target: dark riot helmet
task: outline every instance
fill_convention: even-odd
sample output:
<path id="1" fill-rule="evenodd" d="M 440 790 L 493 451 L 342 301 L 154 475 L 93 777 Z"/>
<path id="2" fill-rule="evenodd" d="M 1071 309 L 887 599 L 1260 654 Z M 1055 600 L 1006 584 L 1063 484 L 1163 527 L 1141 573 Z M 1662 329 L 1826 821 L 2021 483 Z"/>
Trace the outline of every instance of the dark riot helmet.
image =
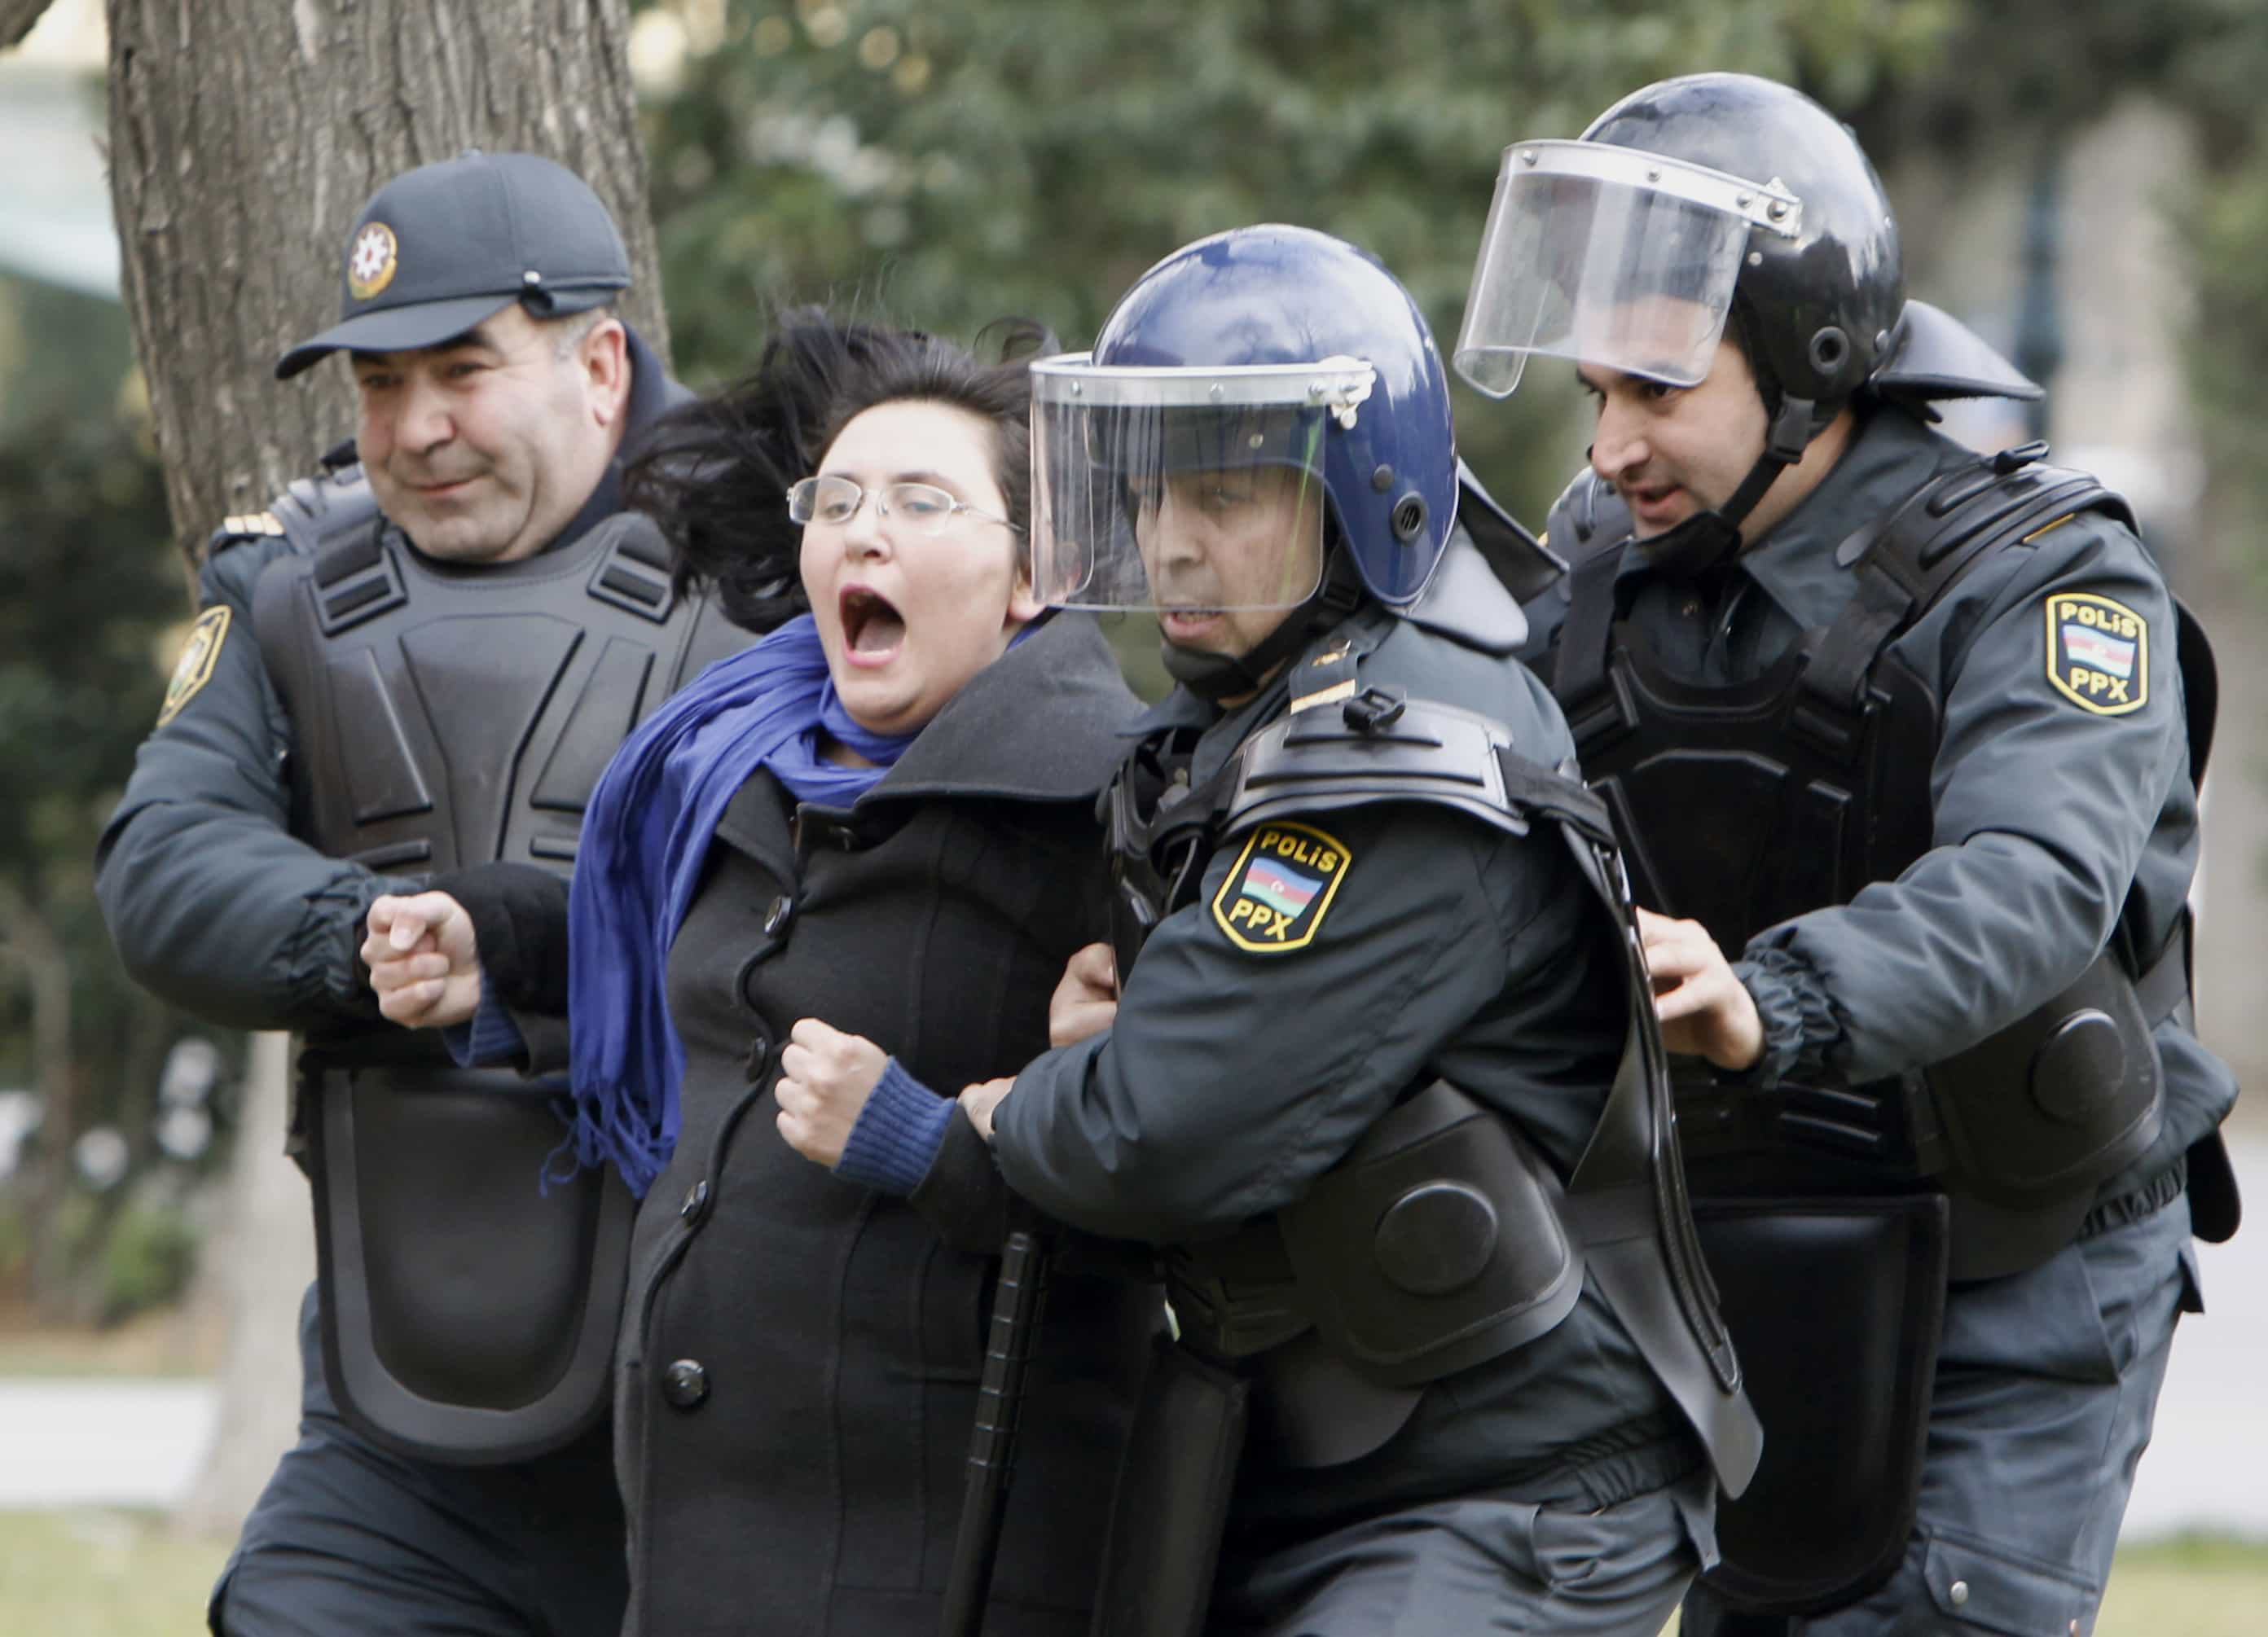
<path id="1" fill-rule="evenodd" d="M 1036 594 L 1056 606 L 1160 611 L 1281 607 L 1287 615 L 1262 648 L 1226 667 L 1167 642 L 1167 668 L 1190 686 L 1236 691 L 1366 595 L 1392 607 L 1408 606 L 1425 590 L 1455 522 L 1460 481 L 1444 364 L 1422 315 L 1405 287 L 1365 251 L 1313 229 L 1267 224 L 1216 234 L 1183 247 L 1146 272 L 1118 301 L 1089 351 L 1034 363 L 1034 567 Z M 1195 530 L 1234 544 L 1235 565 L 1176 561 L 1160 542 Z"/>
<path id="2" fill-rule="evenodd" d="M 1484 394 L 1508 395 L 1531 354 L 1561 357 L 1683 386 L 1705 378 L 1728 325 L 1750 361 L 1769 418 L 1766 451 L 1725 505 L 1646 543 L 1650 555 L 1697 568 L 1737 549 L 1740 524 L 1777 477 L 1852 400 L 1866 393 L 1916 402 L 1968 394 L 2036 397 L 2039 390 L 1984 342 L 1935 307 L 1906 299 L 1897 224 L 1875 170 L 1846 126 L 1796 90 L 1752 76 L 1711 72 L 1660 81 L 1611 106 L 1574 142 L 1522 142 L 1506 149 L 1454 359 L 1460 373 Z"/>

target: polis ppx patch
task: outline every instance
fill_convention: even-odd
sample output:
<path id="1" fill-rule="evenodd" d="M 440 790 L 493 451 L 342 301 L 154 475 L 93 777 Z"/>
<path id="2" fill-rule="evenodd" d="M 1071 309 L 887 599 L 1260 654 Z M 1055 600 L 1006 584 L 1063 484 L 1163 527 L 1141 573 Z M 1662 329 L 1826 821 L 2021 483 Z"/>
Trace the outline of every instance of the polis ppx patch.
<path id="1" fill-rule="evenodd" d="M 194 623 L 170 680 L 156 726 L 163 727 L 210 681 L 230 625 L 231 609 L 224 604 L 209 609 Z"/>
<path id="2" fill-rule="evenodd" d="M 1218 925 L 1237 947 L 1256 953 L 1284 952 L 1306 947 L 1313 940 L 1351 862 L 1347 848 L 1328 833 L 1305 824 L 1284 822 L 1263 825 L 1248 839 L 1236 863 L 1212 901 L 1211 911 Z"/>
<path id="3" fill-rule="evenodd" d="M 2057 690 L 2082 708 L 2098 715 L 2118 716 L 2140 708 L 2147 701 L 2149 667 L 2147 621 L 2115 599 L 2092 593 L 2056 592 L 2045 598 L 2047 677 Z"/>

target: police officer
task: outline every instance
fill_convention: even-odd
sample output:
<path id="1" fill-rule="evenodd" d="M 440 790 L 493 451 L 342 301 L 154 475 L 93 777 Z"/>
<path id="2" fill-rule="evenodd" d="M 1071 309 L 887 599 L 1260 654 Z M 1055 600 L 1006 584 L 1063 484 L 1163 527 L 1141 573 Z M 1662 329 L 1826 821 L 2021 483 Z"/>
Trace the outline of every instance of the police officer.
<path id="1" fill-rule="evenodd" d="M 470 153 L 397 176 L 368 201 L 345 245 L 342 321 L 284 355 L 279 378 L 343 351 L 359 395 L 358 468 L 333 473 L 216 536 L 201 570 L 202 613 L 99 855 L 98 892 L 115 943 L 136 979 L 186 1009 L 230 1026 L 294 1029 L 304 1040 L 293 1145 L 315 1188 L 320 1278 L 303 1311 L 303 1429 L 253 1511 L 209 1609 L 215 1633 L 613 1633 L 623 1600 L 622 1527 L 603 1426 L 629 1201 L 586 1178 L 541 1186 L 545 1161 L 563 1136 L 546 1091 L 509 1073 L 457 1070 L 435 1040 L 381 1024 L 356 952 L 372 899 L 416 890 L 429 875 L 504 858 L 566 871 L 589 787 L 625 732 L 706 650 L 747 640 L 672 587 L 666 547 L 644 518 L 617 514 L 622 451 L 683 392 L 608 305 L 630 278 L 617 228 L 585 184 L 534 155 Z"/>
<path id="2" fill-rule="evenodd" d="M 1694 1595 L 1689 1632 L 2083 1632 L 2092 1625 L 2180 1311 L 2198 1310 L 2191 1231 L 2232 1231 L 2236 1200 L 2215 1132 L 2235 1088 L 2192 1028 L 2184 900 L 2196 858 L 2205 657 L 2118 498 L 2031 446 L 1980 459 L 1932 430 L 1933 400 L 2038 393 L 1975 335 L 1904 292 L 1896 224 L 1873 168 L 1847 130 L 1808 99 L 1763 79 L 1712 73 L 1652 84 L 1609 108 L 1577 142 L 1521 142 L 1507 149 L 1456 356 L 1484 392 L 1509 393 L 1529 357 L 1570 360 L 1596 412 L 1589 471 L 1561 501 L 1548 533 L 1573 571 L 1535 611 L 1584 769 L 1624 828 L 1668 1044 L 1681 1053 L 1680 1124 L 1716 1272 L 1770 1440 L 1757 1484 L 1721 1521 L 1726 1562 Z"/>
<path id="3" fill-rule="evenodd" d="M 1307 229 L 1263 225 L 1201 239 L 1152 268 L 1120 301 L 1089 353 L 1035 364 L 1035 565 L 1041 595 L 1061 606 L 1152 610 L 1178 688 L 1140 723 L 1138 746 L 1109 796 L 1120 884 L 1118 949 L 1083 952 L 1058 992 L 1055 1050 L 1016 1078 L 966 1093 L 1013 1189 L 1081 1229 L 1162 1244 L 1180 1339 L 1154 1372 L 1117 1498 L 1101 1629 L 1153 1633 L 1205 1630 L 1336 1633 L 1394 1630 L 1654 1633 L 1711 1548 L 1712 1463 L 1736 1489 L 1754 1460 L 1755 1433 L 1689 1239 L 1654 1036 L 1602 809 L 1555 769 L 1571 745 L 1543 688 L 1509 657 L 1525 627 L 1472 546 L 1451 541 L 1460 490 L 1442 363 L 1409 293 L 1363 252 Z"/>

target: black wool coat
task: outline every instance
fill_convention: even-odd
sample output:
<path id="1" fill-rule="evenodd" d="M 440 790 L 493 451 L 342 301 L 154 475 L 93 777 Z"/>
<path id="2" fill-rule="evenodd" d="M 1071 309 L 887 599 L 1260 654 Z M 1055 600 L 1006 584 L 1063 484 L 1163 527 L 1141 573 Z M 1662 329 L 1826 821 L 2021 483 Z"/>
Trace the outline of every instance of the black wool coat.
<path id="1" fill-rule="evenodd" d="M 668 965 L 668 1001 L 687 1053 L 679 1146 L 637 1220 L 615 1405 L 618 1472 L 631 1523 L 631 1634 L 927 1637 L 935 1633 L 957 1520 L 1006 1194 L 987 1149 L 956 1109 L 944 1148 L 916 1194 L 903 1200 L 845 1182 L 789 1149 L 775 1127 L 777 1047 L 806 1015 L 875 1040 L 939 1094 L 1015 1070 L 1046 1047 L 1046 1004 L 1071 951 L 1105 935 L 1103 855 L 1094 804 L 1123 749 L 1115 731 L 1135 710 L 1092 620 L 1058 616 L 969 683 L 883 779 L 847 811 L 797 806 L 767 772 L 756 774 L 728 807 Z M 1049 1295 L 986 1632 L 992 1637 L 1075 1637 L 1085 1631 L 1108 1495 L 1159 1299 L 1140 1278 L 1060 1266 Z"/>

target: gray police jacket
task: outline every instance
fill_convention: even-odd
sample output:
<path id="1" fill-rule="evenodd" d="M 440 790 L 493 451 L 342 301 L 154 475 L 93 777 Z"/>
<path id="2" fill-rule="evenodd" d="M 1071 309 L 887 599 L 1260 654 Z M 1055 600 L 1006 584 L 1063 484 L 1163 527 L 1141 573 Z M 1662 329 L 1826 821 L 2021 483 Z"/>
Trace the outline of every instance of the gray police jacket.
<path id="1" fill-rule="evenodd" d="M 2146 957 L 2168 946 L 2198 859 L 2198 809 L 2189 774 L 2174 610 L 2161 572 L 2130 530 L 2101 512 L 2081 512 L 1994 554 L 1964 576 L 1885 651 L 1934 690 L 1942 726 L 1928 767 L 1931 848 L 1896 879 L 1868 884 L 1846 904 L 1812 910 L 1756 934 L 1734 967 L 1756 998 L 1768 1038 L 1754 1083 L 1765 1090 L 1785 1079 L 1871 1082 L 1945 1060 L 2007 1027 L 2066 987 L 2116 938 Z M 1830 623 L 1853 592 L 1853 578 L 1837 551 L 1864 524 L 1886 515 L 1935 473 L 1974 458 L 1900 409 L 1871 413 L 1841 461 L 1802 505 L 1736 562 L 1714 594 L 1654 575 L 1633 550 L 1617 576 L 1629 634 L 1664 671 L 1695 684 L 1724 687 L 1753 681 L 1783 658 L 1807 630 Z M 2180 1017 L 2154 1031 L 2165 1073 L 2165 1119 L 2154 1146 L 2099 1190 L 2103 1200 L 2120 1199 L 2164 1171 L 2224 1117 L 2236 1094 L 2233 1076 Z M 2114 660 L 2132 651 L 2131 698 L 2089 695 L 2066 639 L 2050 606 L 2066 598 L 2134 620 L 2139 633 L 2105 632 Z M 1549 642 L 1565 607 L 1563 590 L 1528 606 L 1541 641 Z M 1692 822 L 1691 814 L 1638 815 L 1638 824 Z"/>
<path id="2" fill-rule="evenodd" d="M 1111 1029 L 1031 1064 L 996 1112 L 996 1151 L 1008 1184 L 1052 1215 L 1094 1232 L 1169 1244 L 1211 1239 L 1291 1205 L 1351 1152 L 1412 1085 L 1442 1079 L 1506 1119 L 1563 1178 L 1572 1171 L 1602 1113 L 1630 1017 L 1613 930 L 1552 826 L 1517 837 L 1443 806 L 1386 803 L 1312 815 L 1305 884 L 1247 876 L 1241 837 L 1214 851 L 1194 900 L 1157 922 L 1124 984 Z M 1256 1443 L 1246 1450 L 1233 1514 L 1240 1526 L 1311 1530 L 1422 1498 L 1463 1492 L 1557 1496 L 1575 1484 L 1618 1498 L 1660 1485 L 1698 1464 L 1699 1452 L 1622 1323 L 1589 1282 L 1567 1318 L 1536 1340 L 1426 1387 L 1399 1433 L 1364 1459 L 1315 1469 Z M 1151 712 L 1137 728 L 1202 727 L 1189 778 L 1198 787 L 1290 706 L 1288 679 L 1350 644 L 1365 684 L 1476 712 L 1506 725 L 1520 754 L 1550 767 L 1573 750 L 1555 703 L 1522 667 L 1405 620 L 1356 617 L 1320 640 L 1249 703 L 1226 716 L 1183 691 Z M 1247 898 L 1292 914 L 1296 936 L 1276 941 L 1243 933 Z"/>
<path id="3" fill-rule="evenodd" d="M 312 836 L 304 804 L 295 805 L 293 772 L 306 761 L 306 726 L 292 720 L 252 627 L 255 585 L 273 565 L 289 565 L 294 547 L 284 534 L 228 531 L 217 538 L 199 570 L 199 622 L 155 729 L 138 752 L 131 778 L 98 844 L 96 892 L 120 956 L 135 980 L 195 1015 L 226 1026 L 312 1033 L 382 1027 L 357 953 L 369 903 L 379 895 L 417 890 L 414 870 L 331 855 Z M 686 393 L 667 380 L 654 354 L 632 338 L 633 388 L 625 448 Z M 613 473 L 551 549 L 570 546 L 617 507 Z"/>

